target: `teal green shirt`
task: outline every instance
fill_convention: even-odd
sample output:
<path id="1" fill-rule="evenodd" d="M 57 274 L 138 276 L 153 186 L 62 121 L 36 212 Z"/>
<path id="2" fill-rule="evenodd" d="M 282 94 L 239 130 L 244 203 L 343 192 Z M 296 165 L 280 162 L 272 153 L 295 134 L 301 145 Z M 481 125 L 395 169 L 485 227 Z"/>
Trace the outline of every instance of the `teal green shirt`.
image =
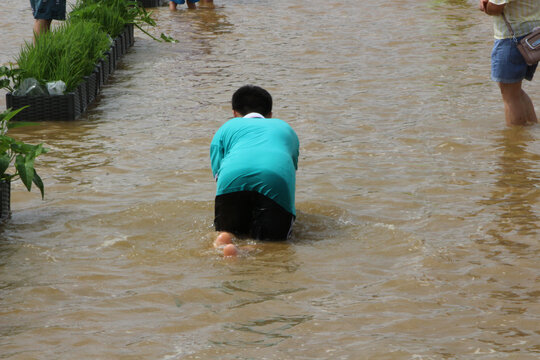
<path id="1" fill-rule="evenodd" d="M 254 117 L 232 118 L 221 126 L 214 136 L 210 148 L 211 165 L 213 174 L 217 181 L 217 188 L 216 195 L 220 195 L 240 191 L 255 191 L 272 199 L 290 213 L 296 216 L 295 203 L 295 172 L 297 168 L 299 152 L 299 140 L 293 129 L 284 121 L 279 119 Z M 250 114 L 247 116 L 256 116 L 259 114 Z"/>

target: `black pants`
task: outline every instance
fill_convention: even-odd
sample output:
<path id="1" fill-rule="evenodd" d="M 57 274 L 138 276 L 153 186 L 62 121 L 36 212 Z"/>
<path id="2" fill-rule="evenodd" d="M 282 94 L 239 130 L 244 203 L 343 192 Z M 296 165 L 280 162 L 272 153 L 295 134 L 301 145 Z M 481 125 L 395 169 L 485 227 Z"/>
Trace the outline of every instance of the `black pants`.
<path id="1" fill-rule="evenodd" d="M 270 198 L 253 191 L 242 191 L 216 196 L 215 202 L 215 215 L 214 224 L 216 231 L 225 231 L 233 233 L 236 237 L 243 238 L 248 237 L 253 239 L 262 240 L 286 240 L 290 236 L 295 217 Z"/>

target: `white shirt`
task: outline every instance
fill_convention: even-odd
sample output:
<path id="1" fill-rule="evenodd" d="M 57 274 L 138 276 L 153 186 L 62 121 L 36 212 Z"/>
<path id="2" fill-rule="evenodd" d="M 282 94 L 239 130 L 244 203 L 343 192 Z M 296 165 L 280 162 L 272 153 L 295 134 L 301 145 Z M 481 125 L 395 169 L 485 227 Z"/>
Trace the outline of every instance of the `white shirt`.
<path id="1" fill-rule="evenodd" d="M 253 113 L 250 113 L 244 116 L 244 118 L 263 118 L 265 117 L 260 114 L 255 112 L 251 112 Z"/>

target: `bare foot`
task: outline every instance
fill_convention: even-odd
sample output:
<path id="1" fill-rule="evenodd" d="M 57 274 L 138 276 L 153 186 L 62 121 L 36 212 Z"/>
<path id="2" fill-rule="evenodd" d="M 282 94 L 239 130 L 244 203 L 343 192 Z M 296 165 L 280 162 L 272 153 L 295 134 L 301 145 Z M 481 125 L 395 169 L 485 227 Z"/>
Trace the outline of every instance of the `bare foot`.
<path id="1" fill-rule="evenodd" d="M 216 248 L 222 247 L 229 244 L 232 244 L 232 240 L 234 236 L 232 233 L 226 232 L 220 232 L 216 238 L 213 245 Z"/>
<path id="2" fill-rule="evenodd" d="M 236 257 L 238 254 L 238 248 L 233 244 L 227 244 L 223 249 L 223 253 L 225 257 Z"/>
<path id="3" fill-rule="evenodd" d="M 214 248 L 222 250 L 225 257 L 235 257 L 240 254 L 244 254 L 255 251 L 259 248 L 256 244 L 252 245 L 244 245 L 239 247 L 233 244 L 234 235 L 229 232 L 219 232 L 213 244 Z"/>

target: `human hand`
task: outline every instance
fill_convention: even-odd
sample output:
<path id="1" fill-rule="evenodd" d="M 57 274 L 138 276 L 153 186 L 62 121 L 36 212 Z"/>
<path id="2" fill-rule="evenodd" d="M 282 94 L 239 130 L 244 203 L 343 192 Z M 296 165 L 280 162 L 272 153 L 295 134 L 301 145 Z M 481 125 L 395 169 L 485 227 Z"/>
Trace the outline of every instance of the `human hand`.
<path id="1" fill-rule="evenodd" d="M 479 0 L 479 10 L 484 11 L 482 12 L 486 12 L 486 8 L 489 1 L 490 0 Z"/>

